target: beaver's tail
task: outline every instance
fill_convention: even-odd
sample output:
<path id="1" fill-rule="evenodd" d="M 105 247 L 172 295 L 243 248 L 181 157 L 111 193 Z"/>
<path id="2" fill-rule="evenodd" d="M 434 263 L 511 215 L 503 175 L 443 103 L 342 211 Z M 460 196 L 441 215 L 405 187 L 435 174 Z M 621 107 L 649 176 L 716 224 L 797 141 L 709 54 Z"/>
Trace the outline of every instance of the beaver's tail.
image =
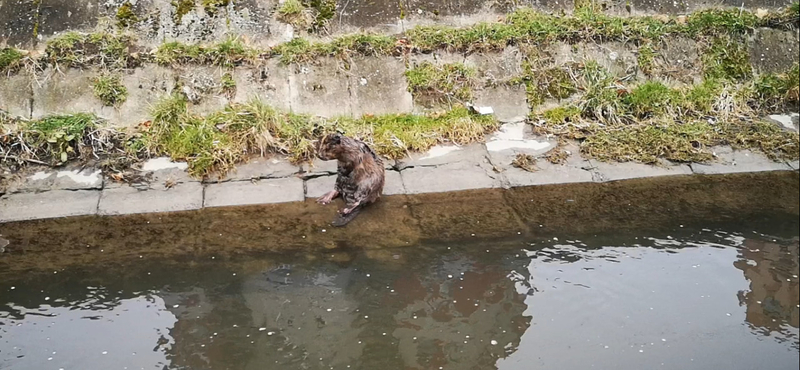
<path id="1" fill-rule="evenodd" d="M 353 209 L 349 214 L 343 215 L 339 214 L 336 218 L 332 223 L 332 226 L 337 227 L 342 227 L 346 225 L 358 216 L 362 209 L 364 205 L 359 205 Z"/>

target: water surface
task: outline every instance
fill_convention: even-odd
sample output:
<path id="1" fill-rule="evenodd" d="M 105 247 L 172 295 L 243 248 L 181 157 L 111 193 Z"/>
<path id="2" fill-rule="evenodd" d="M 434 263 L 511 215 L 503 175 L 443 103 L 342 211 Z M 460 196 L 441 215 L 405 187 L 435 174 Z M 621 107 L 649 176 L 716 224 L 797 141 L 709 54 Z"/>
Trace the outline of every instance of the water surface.
<path id="1" fill-rule="evenodd" d="M 0 282 L 0 369 L 567 369 L 796 369 L 798 365 L 798 246 L 800 242 L 797 218 L 780 217 L 726 226 L 681 225 L 661 233 L 610 232 L 606 235 L 554 235 L 454 243 L 435 243 L 396 249 L 270 254 L 225 261 L 204 257 L 179 264 L 143 259 L 112 270 L 92 265 L 23 275 Z"/>

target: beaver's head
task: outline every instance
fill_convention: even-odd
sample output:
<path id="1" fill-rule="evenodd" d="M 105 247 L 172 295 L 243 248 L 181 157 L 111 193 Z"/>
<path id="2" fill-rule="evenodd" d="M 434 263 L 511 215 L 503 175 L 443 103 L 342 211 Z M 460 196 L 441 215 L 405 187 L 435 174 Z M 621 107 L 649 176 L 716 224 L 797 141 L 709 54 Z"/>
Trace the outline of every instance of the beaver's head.
<path id="1" fill-rule="evenodd" d="M 331 160 L 338 159 L 343 152 L 344 152 L 343 143 L 346 139 L 341 133 L 332 133 L 325 136 L 318 142 L 317 155 L 321 160 Z"/>

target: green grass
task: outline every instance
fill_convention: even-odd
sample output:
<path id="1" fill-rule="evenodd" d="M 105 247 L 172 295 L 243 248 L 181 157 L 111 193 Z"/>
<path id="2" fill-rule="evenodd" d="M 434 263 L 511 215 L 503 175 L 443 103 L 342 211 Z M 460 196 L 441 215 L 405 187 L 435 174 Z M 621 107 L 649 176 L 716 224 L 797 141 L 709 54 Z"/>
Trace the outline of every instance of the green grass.
<path id="1" fill-rule="evenodd" d="M 278 19 L 282 21 L 297 27 L 309 27 L 313 21 L 313 17 L 310 10 L 304 6 L 300 0 L 286 0 L 279 7 L 277 11 L 278 15 Z"/>
<path id="2" fill-rule="evenodd" d="M 258 55 L 259 51 L 249 47 L 240 38 L 232 36 L 219 43 L 207 46 L 193 45 L 189 45 L 178 42 L 169 42 L 161 45 L 155 52 L 155 61 L 160 64 L 164 65 L 183 64 L 193 63 L 198 64 L 210 64 L 225 67 L 232 67 L 253 62 Z"/>
<path id="3" fill-rule="evenodd" d="M 17 67 L 23 58 L 24 58 L 25 54 L 18 50 L 14 48 L 2 48 L 0 51 L 0 72 L 8 70 L 12 70 Z"/>
<path id="4" fill-rule="evenodd" d="M 453 100 L 463 102 L 471 100 L 473 96 L 472 90 L 475 84 L 475 80 L 476 72 L 474 68 L 465 65 L 461 63 L 455 63 L 438 65 L 425 61 L 416 66 L 407 70 L 405 74 L 408 84 L 408 89 L 417 100 L 431 99 L 437 103 L 445 103 Z"/>
<path id="5" fill-rule="evenodd" d="M 655 52 L 651 44 L 647 43 L 642 45 L 638 48 L 637 60 L 639 69 L 646 75 L 650 75 L 653 73 L 655 65 L 654 63 L 655 57 Z"/>
<path id="6" fill-rule="evenodd" d="M 312 159 L 315 155 L 315 142 L 325 134 L 339 130 L 369 142 L 379 154 L 392 158 L 404 157 L 409 151 L 424 151 L 437 144 L 445 142 L 463 144 L 482 140 L 484 135 L 497 127 L 497 121 L 491 117 L 473 115 L 466 108 L 459 106 L 447 111 L 425 115 L 397 114 L 392 115 L 366 116 L 360 119 L 338 118 L 327 120 L 317 117 L 279 111 L 257 100 L 244 104 L 234 104 L 204 117 L 190 113 L 186 99 L 177 95 L 162 101 L 154 107 L 152 124 L 144 134 L 144 144 L 150 152 L 159 155 L 168 155 L 175 159 L 188 161 L 193 175 L 204 176 L 215 171 L 225 172 L 247 156 L 255 154 L 280 153 L 287 154 L 291 160 L 297 162 Z"/>
<path id="7" fill-rule="evenodd" d="M 222 94 L 228 96 L 231 100 L 235 94 L 237 85 L 235 80 L 230 72 L 224 72 L 221 78 L 220 89 Z"/>
<path id="8" fill-rule="evenodd" d="M 94 94 L 104 105 L 117 107 L 126 101 L 128 93 L 127 89 L 121 82 L 121 77 L 118 75 L 102 75 L 93 79 L 93 88 Z"/>
<path id="9" fill-rule="evenodd" d="M 675 102 L 676 98 L 674 91 L 660 82 L 656 81 L 648 81 L 632 89 L 630 93 L 625 95 L 622 100 L 627 111 L 637 118 L 646 118 L 662 114 L 669 110 Z"/>
<path id="10" fill-rule="evenodd" d="M 753 75 L 752 66 L 749 60 L 749 55 L 744 41 L 725 37 L 718 37 L 712 39 L 702 57 L 704 74 L 707 79 L 719 79 L 744 80 L 749 78 Z"/>
<path id="11" fill-rule="evenodd" d="M 112 68 L 122 68 L 129 67 L 129 47 L 130 39 L 126 36 L 118 35 L 102 32 L 89 33 L 67 32 L 48 41 L 45 51 L 45 59 L 52 64 L 61 64 L 74 67 L 82 67 L 96 65 Z"/>
<path id="12" fill-rule="evenodd" d="M 40 120 L 33 121 L 24 127 L 24 139 L 28 146 L 34 148 L 38 158 L 47 160 L 50 164 L 61 164 L 79 155 L 79 145 L 90 130 L 96 126 L 97 118 L 91 114 L 82 113 L 71 115 L 59 115 L 47 117 Z"/>

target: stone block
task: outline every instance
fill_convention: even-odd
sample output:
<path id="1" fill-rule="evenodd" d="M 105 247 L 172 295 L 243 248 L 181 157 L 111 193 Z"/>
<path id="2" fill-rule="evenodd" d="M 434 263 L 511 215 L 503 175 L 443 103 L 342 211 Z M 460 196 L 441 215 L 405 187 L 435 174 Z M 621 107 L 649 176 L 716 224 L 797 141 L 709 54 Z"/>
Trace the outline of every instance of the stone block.
<path id="1" fill-rule="evenodd" d="M 45 71 L 41 79 L 41 84 L 33 84 L 33 97 L 32 118 L 37 119 L 47 116 L 57 114 L 92 113 L 102 117 L 107 117 L 113 114 L 113 108 L 103 106 L 101 102 L 94 96 L 92 78 L 99 74 L 68 68 L 61 71 L 50 69 Z"/>
<path id="2" fill-rule="evenodd" d="M 793 64 L 800 60 L 800 53 L 799 48 L 800 43 L 797 32 L 793 31 L 785 31 L 768 28 L 759 28 L 754 31 L 748 42 L 750 61 L 756 71 L 760 73 L 780 73 L 785 72 L 791 68 Z"/>
<path id="3" fill-rule="evenodd" d="M 476 92 L 475 105 L 480 107 L 485 106 L 491 107 L 494 111 L 494 115 L 500 122 L 523 121 L 529 112 L 525 88 L 521 86 L 509 86 L 501 85 L 499 86 L 485 88 Z"/>
<path id="4" fill-rule="evenodd" d="M 232 101 L 239 103 L 247 103 L 253 99 L 257 99 L 264 103 L 269 105 L 276 109 L 287 111 L 291 109 L 290 102 L 291 98 L 290 93 L 289 79 L 290 71 L 289 67 L 282 65 L 276 60 L 268 60 L 262 65 L 256 68 L 236 68 L 233 73 L 233 77 L 236 82 L 236 91 Z"/>
<path id="5" fill-rule="evenodd" d="M 257 181 L 237 181 L 214 184 L 207 185 L 205 192 L 204 207 L 215 207 L 294 202 L 304 201 L 303 181 L 298 178 L 283 178 L 281 179 L 272 179 Z"/>
<path id="6" fill-rule="evenodd" d="M 289 83 L 291 94 L 291 110 L 296 113 L 311 114 L 327 117 L 346 116 L 352 116 L 353 112 L 352 101 L 348 81 L 338 62 L 332 59 L 323 59 L 319 64 L 303 66 L 297 66 L 295 71 L 289 75 Z"/>
<path id="7" fill-rule="evenodd" d="M 284 178 L 296 175 L 301 171 L 301 167 L 290 163 L 285 157 L 262 158 L 254 159 L 247 163 L 239 165 L 222 177 L 215 175 L 211 175 L 208 182 L 245 181 L 256 179 L 265 179 Z"/>
<path id="8" fill-rule="evenodd" d="M 554 164 L 544 159 L 537 160 L 536 166 L 538 170 L 534 172 L 529 172 L 525 170 L 511 166 L 504 167 L 503 177 L 506 185 L 510 187 L 521 187 L 539 185 L 590 182 L 594 181 L 592 173 L 589 169 L 591 165 L 588 161 L 582 158 L 577 147 L 573 146 L 564 149 L 570 154 L 565 163 L 561 164 Z"/>
<path id="9" fill-rule="evenodd" d="M 201 209 L 203 204 L 203 185 L 197 182 L 178 184 L 171 188 L 142 190 L 127 186 L 117 187 L 103 190 L 100 199 L 98 212 L 102 215 L 116 215 L 146 213 L 183 211 Z"/>
<path id="10" fill-rule="evenodd" d="M 303 174 L 303 176 L 323 176 L 334 175 L 337 173 L 338 163 L 336 160 L 324 161 L 316 158 L 311 162 L 305 162 L 301 165 Z"/>
<path id="11" fill-rule="evenodd" d="M 787 162 L 787 163 L 791 169 L 796 170 L 800 169 L 800 161 L 796 160 L 792 161 Z"/>
<path id="12" fill-rule="evenodd" d="M 366 114 L 374 114 L 411 113 L 413 109 L 413 99 L 404 76 L 405 66 L 401 60 L 389 57 L 370 57 L 368 58 L 358 58 L 352 61 L 349 79 L 350 90 L 353 95 L 353 115 L 358 116 Z"/>
<path id="13" fill-rule="evenodd" d="M 476 189 L 498 188 L 502 186 L 500 176 L 496 174 L 490 175 L 491 167 L 488 163 L 474 162 L 461 162 L 433 167 L 421 167 L 407 168 L 400 173 L 407 194 L 413 194 L 446 192 Z"/>
<path id="14" fill-rule="evenodd" d="M 708 163 L 693 163 L 690 165 L 693 172 L 700 174 L 716 174 L 769 171 L 784 170 L 791 170 L 790 166 L 784 162 L 776 162 L 771 160 L 762 154 L 746 150 L 734 150 L 729 147 L 718 147 L 713 149 L 718 159 L 714 162 Z"/>
<path id="15" fill-rule="evenodd" d="M 486 82 L 495 82 L 504 81 L 522 74 L 522 64 L 523 54 L 517 47 L 509 46 L 504 49 L 501 53 L 474 53 L 467 56 L 464 64 L 474 67 L 478 70 L 479 77 Z"/>
<path id="16" fill-rule="evenodd" d="M 35 14 L 39 5 L 36 0 L 9 0 L 0 2 L 0 48 L 4 45 L 13 46 L 29 47 L 33 45 L 36 20 Z"/>
<path id="17" fill-rule="evenodd" d="M 451 145 L 438 145 L 423 153 L 413 153 L 408 157 L 398 160 L 396 165 L 399 170 L 403 170 L 410 167 L 433 166 L 462 162 L 480 162 L 485 160 L 488 154 L 483 144 L 476 143 L 463 146 Z"/>
<path id="18" fill-rule="evenodd" d="M 305 185 L 305 198 L 318 198 L 329 192 L 333 190 L 335 185 L 336 178 L 335 174 L 330 176 L 322 176 L 313 178 L 306 180 Z"/>
<path id="19" fill-rule="evenodd" d="M 589 160 L 590 164 L 599 175 L 601 181 L 614 181 L 635 178 L 681 175 L 688 175 L 692 174 L 692 170 L 689 165 L 683 164 L 675 164 L 666 162 L 659 166 L 632 162 L 616 163 L 604 162 L 593 160 Z"/>
<path id="20" fill-rule="evenodd" d="M 31 77 L 26 73 L 21 72 L 7 77 L 4 73 L 0 78 L 0 110 L 4 111 L 15 117 L 19 117 L 30 118 L 31 111 L 32 81 Z"/>
<path id="21" fill-rule="evenodd" d="M 383 192 L 383 195 L 393 195 L 406 194 L 406 192 L 400 172 L 392 170 L 385 170 L 385 180 Z"/>
<path id="22" fill-rule="evenodd" d="M 116 109 L 103 109 L 104 118 L 119 126 L 132 127 L 152 118 L 149 107 L 153 106 L 166 97 L 174 90 L 176 73 L 173 69 L 152 64 L 147 64 L 122 75 L 121 84 L 126 87 L 128 94 L 126 101 Z"/>
<path id="23" fill-rule="evenodd" d="M 75 170 L 52 171 L 40 171 L 20 178 L 18 182 L 9 186 L 9 193 L 20 192 L 38 192 L 56 190 L 97 190 L 103 188 L 103 178 L 99 169 L 73 169 Z"/>
<path id="24" fill-rule="evenodd" d="M 39 28 L 38 32 L 42 35 L 47 36 L 51 35 L 64 31 L 82 30 L 87 31 L 94 27 L 97 23 L 100 9 L 96 0 L 74 0 L 70 1 L 54 0 L 40 0 L 39 13 Z"/>
<path id="25" fill-rule="evenodd" d="M 53 190 L 40 193 L 22 193 L 6 195 L 0 199 L 0 223 L 16 221 L 96 214 L 98 209 L 98 201 L 100 197 L 100 191 L 92 190 L 80 190 L 76 191 L 62 190 Z"/>

